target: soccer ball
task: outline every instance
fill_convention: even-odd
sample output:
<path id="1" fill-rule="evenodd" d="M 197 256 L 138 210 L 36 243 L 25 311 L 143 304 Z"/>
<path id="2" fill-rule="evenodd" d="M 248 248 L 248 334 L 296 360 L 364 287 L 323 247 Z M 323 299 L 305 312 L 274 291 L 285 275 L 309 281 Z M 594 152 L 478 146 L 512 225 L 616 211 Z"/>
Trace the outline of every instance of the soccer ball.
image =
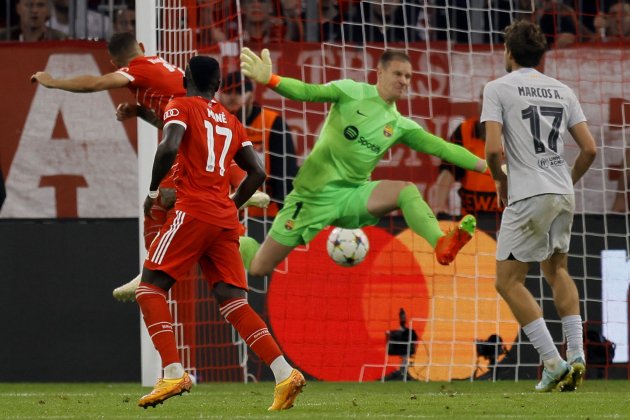
<path id="1" fill-rule="evenodd" d="M 364 260 L 369 249 L 369 240 L 365 233 L 360 229 L 347 229 L 336 227 L 330 232 L 327 242 L 327 251 L 332 260 L 336 263 L 342 266 L 349 267 L 356 265 Z"/>

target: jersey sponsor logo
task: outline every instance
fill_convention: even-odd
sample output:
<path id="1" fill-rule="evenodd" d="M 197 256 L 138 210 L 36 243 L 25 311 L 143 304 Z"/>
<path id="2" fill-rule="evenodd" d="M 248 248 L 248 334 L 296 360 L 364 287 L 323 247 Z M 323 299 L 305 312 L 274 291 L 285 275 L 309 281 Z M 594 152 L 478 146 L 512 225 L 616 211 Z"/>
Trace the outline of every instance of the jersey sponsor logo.
<path id="1" fill-rule="evenodd" d="M 520 96 L 525 96 L 535 98 L 558 99 L 563 99 L 559 93 L 557 89 L 545 88 L 536 87 L 518 86 L 518 92 Z"/>
<path id="2" fill-rule="evenodd" d="M 555 167 L 562 166 L 566 164 L 565 160 L 562 157 L 558 156 L 554 156 L 550 157 L 544 157 L 538 160 L 538 166 L 543 169 L 546 169 L 551 167 Z"/>
<path id="3" fill-rule="evenodd" d="M 370 142 L 362 136 L 359 139 L 359 144 L 373 151 L 377 154 L 379 154 L 381 150 L 381 147 L 375 144 Z"/>
<path id="4" fill-rule="evenodd" d="M 354 126 L 347 126 L 344 130 L 343 134 L 347 140 L 354 140 L 358 137 L 359 133 L 359 130 Z"/>
<path id="5" fill-rule="evenodd" d="M 358 143 L 363 146 L 373 151 L 378 155 L 381 151 L 381 147 L 369 141 L 364 137 L 359 135 L 359 131 L 356 127 L 352 126 L 347 126 L 344 130 L 344 135 L 347 140 L 352 141 L 356 140 L 358 136 L 359 138 Z"/>
<path id="6" fill-rule="evenodd" d="M 163 119 L 167 119 L 168 118 L 177 116 L 180 114 L 179 110 L 175 108 L 171 108 L 164 113 L 164 115 Z"/>
<path id="7" fill-rule="evenodd" d="M 392 136 L 393 134 L 393 128 L 390 124 L 386 124 L 383 129 L 383 132 L 384 136 L 388 138 Z"/>

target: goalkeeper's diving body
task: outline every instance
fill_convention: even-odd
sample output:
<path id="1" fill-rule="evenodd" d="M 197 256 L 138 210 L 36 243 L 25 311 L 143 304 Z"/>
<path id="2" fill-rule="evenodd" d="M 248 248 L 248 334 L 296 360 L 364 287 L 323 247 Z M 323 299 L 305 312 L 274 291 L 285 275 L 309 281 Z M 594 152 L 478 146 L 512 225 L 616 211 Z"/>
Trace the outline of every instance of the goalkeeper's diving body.
<path id="1" fill-rule="evenodd" d="M 403 52 L 386 50 L 379 60 L 375 85 L 345 79 L 325 84 L 310 84 L 297 80 L 272 74 L 269 50 L 263 49 L 260 57 L 246 47 L 241 54 L 241 69 L 244 75 L 257 82 L 268 86 L 286 98 L 301 101 L 333 103 L 314 148 L 299 170 L 294 182 L 294 190 L 287 196 L 283 207 L 274 220 L 270 233 L 261 246 L 253 238 L 241 237 L 241 253 L 247 269 L 253 275 L 268 275 L 298 245 L 307 244 L 324 228 L 330 225 L 346 228 L 355 228 L 376 224 L 381 217 L 396 209 L 400 209 L 408 226 L 434 248 L 438 263 L 448 265 L 473 235 L 476 223 L 473 216 L 465 216 L 455 229 L 446 234 L 442 231 L 432 211 L 422 197 L 416 186 L 410 182 L 388 180 L 370 181 L 371 174 L 382 157 L 392 146 L 402 143 L 417 151 L 436 156 L 465 169 L 483 172 L 487 169 L 486 161 L 457 145 L 448 142 L 426 131 L 414 121 L 401 115 L 396 108 L 396 101 L 405 95 L 411 79 L 412 69 L 409 57 Z"/>

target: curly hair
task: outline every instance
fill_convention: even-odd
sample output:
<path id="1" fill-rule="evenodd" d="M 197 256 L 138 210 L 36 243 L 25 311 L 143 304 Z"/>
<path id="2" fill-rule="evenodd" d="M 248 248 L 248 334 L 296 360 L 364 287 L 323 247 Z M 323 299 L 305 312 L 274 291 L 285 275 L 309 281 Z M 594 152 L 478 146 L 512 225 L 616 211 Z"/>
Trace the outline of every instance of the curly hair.
<path id="1" fill-rule="evenodd" d="M 505 29 L 505 46 L 519 66 L 526 67 L 536 67 L 540 62 L 547 48 L 545 36 L 538 25 L 525 20 L 521 20 L 513 23 Z"/>

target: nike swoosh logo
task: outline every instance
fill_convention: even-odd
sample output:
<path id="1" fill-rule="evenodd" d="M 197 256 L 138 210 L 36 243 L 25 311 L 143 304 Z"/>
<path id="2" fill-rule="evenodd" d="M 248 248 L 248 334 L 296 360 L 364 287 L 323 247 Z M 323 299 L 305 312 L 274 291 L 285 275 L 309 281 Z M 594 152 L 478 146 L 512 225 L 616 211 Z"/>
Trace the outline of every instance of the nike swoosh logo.
<path id="1" fill-rule="evenodd" d="M 362 113 L 360 110 L 355 111 L 358 112 L 356 113 L 362 116 L 367 117 L 367 115 Z"/>

